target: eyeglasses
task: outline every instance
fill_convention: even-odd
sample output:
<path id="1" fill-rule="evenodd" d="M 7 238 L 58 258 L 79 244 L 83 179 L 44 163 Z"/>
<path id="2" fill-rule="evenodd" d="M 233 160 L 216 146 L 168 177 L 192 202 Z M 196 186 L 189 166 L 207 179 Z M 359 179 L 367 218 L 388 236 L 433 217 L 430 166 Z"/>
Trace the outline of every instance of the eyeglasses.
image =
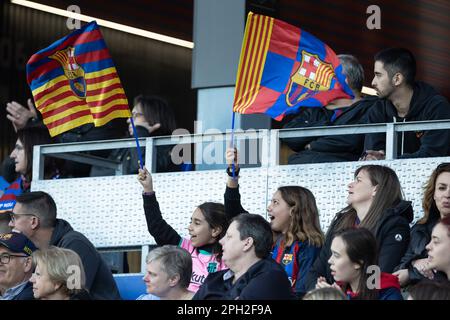
<path id="1" fill-rule="evenodd" d="M 0 255 L 0 262 L 3 264 L 9 264 L 10 261 L 12 257 L 15 258 L 13 257 L 27 258 L 27 256 L 21 255 L 16 255 L 5 253 Z"/>
<path id="2" fill-rule="evenodd" d="M 37 217 L 36 215 L 32 214 L 21 214 L 9 213 L 10 217 L 10 221 L 13 222 L 15 222 L 17 219 L 17 217 L 24 216 L 30 216 Z"/>
<path id="3" fill-rule="evenodd" d="M 132 112 L 132 115 L 133 119 L 137 119 L 136 118 L 144 116 L 144 114 L 139 112 Z"/>

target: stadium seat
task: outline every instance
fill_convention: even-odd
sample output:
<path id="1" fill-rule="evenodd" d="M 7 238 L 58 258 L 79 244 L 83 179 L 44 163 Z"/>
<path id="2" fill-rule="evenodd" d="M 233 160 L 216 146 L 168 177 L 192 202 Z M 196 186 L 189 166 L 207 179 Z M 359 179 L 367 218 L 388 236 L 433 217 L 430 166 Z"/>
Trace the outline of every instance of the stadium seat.
<path id="1" fill-rule="evenodd" d="M 123 300 L 135 300 L 141 295 L 146 293 L 146 288 L 145 284 L 143 280 L 143 274 L 114 274 L 114 278 L 116 282 L 119 292 Z"/>

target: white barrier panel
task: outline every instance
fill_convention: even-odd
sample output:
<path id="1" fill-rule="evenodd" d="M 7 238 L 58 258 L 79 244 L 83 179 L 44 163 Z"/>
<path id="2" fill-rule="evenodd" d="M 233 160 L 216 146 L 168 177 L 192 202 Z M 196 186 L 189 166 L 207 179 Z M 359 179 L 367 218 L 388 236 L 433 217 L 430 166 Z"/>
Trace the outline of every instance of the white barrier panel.
<path id="1" fill-rule="evenodd" d="M 52 180 L 39 180 L 32 183 L 32 191 L 40 190 L 47 192 L 54 198 L 58 208 L 58 217 L 67 220 L 75 230 L 80 231 L 92 241 L 96 247 L 115 247 L 138 246 L 155 243 L 146 228 L 142 197 L 142 188 L 135 175 Z M 183 236 L 187 236 L 187 229 L 192 213 L 197 206 L 206 201 L 223 202 L 223 197 L 227 175 L 223 169 L 213 171 L 206 171 L 153 174 L 154 188 L 163 216 L 168 223 Z M 261 214 L 266 217 L 267 169 L 258 168 L 254 169 L 242 169 L 242 173 L 246 177 L 240 182 L 245 193 L 245 208 L 251 212 Z"/>
<path id="2" fill-rule="evenodd" d="M 142 189 L 135 175 L 53 180 L 39 180 L 32 183 L 32 190 L 44 190 L 53 196 L 58 208 L 58 217 L 65 219 L 77 230 L 83 233 L 98 247 L 116 247 L 139 246 L 155 243 L 146 228 L 141 193 Z M 268 202 L 278 187 L 284 185 L 301 185 L 311 190 L 315 196 L 319 210 L 321 225 L 325 233 L 336 212 L 346 206 L 348 183 L 352 181 L 354 172 L 359 166 L 367 164 L 387 165 L 396 171 L 402 185 L 406 200 L 412 201 L 416 220 L 423 214 L 421 204 L 424 184 L 435 167 L 442 162 L 450 162 L 450 157 L 436 158 L 367 162 L 350 162 L 280 166 L 265 168 L 241 169 L 240 189 L 243 207 L 250 212 L 267 216 L 266 209 Z M 187 228 L 193 210 L 200 204 L 206 201 L 223 202 L 226 178 L 225 170 L 153 174 L 154 186 L 163 216 L 170 225 L 184 237 L 188 235 Z"/>
<path id="3" fill-rule="evenodd" d="M 415 216 L 415 220 L 423 215 L 422 204 L 423 186 L 437 165 L 443 162 L 450 162 L 450 157 L 442 157 L 438 158 L 427 158 L 384 161 L 350 162 L 331 163 L 300 165 L 293 165 L 269 167 L 268 172 L 268 193 L 269 199 L 279 186 L 286 185 L 299 185 L 308 188 L 315 196 L 320 216 L 321 226 L 325 233 L 336 213 L 347 205 L 346 204 L 348 185 L 353 180 L 355 171 L 358 167 L 368 164 L 386 165 L 393 169 L 397 174 L 401 183 L 406 200 L 412 201 Z"/>

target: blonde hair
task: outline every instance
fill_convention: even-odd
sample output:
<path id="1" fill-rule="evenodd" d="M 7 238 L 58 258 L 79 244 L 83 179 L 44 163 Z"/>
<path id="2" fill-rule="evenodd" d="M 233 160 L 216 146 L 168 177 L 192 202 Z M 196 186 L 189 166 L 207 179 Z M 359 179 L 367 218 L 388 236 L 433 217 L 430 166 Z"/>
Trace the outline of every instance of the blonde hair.
<path id="1" fill-rule="evenodd" d="M 39 265 L 45 267 L 50 280 L 61 285 L 66 294 L 70 295 L 75 294 L 84 289 L 85 289 L 86 278 L 84 268 L 81 260 L 78 254 L 72 250 L 52 246 L 47 249 L 35 251 L 32 256 L 35 266 Z M 79 272 L 79 279 L 74 279 L 78 281 L 73 285 L 69 285 L 71 281 L 71 277 L 75 274 L 71 268 L 78 268 Z"/>
<path id="2" fill-rule="evenodd" d="M 320 288 L 309 291 L 303 298 L 303 300 L 349 300 L 349 298 L 340 290 L 336 288 L 332 287 L 328 287 L 324 288 Z"/>

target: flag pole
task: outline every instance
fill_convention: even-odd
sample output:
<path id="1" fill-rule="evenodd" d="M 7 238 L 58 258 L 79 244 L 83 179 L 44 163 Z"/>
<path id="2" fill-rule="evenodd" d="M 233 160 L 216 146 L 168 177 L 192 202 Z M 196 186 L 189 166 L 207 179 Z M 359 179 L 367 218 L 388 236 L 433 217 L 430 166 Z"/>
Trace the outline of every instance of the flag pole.
<path id="1" fill-rule="evenodd" d="M 138 161 L 140 169 L 143 169 L 144 164 L 142 156 L 142 154 L 140 146 L 138 139 L 140 137 L 138 137 L 134 122 L 133 117 L 130 117 L 130 121 L 132 125 L 133 133 L 136 143 L 137 147 L 137 151 L 139 160 Z"/>
<path id="2" fill-rule="evenodd" d="M 232 128 L 231 136 L 230 147 L 234 149 L 234 138 L 235 120 L 235 114 L 236 114 L 233 110 L 232 117 L 232 123 L 231 130 Z M 232 167 L 232 178 L 235 179 L 235 167 L 234 160 L 233 158 Z"/>

